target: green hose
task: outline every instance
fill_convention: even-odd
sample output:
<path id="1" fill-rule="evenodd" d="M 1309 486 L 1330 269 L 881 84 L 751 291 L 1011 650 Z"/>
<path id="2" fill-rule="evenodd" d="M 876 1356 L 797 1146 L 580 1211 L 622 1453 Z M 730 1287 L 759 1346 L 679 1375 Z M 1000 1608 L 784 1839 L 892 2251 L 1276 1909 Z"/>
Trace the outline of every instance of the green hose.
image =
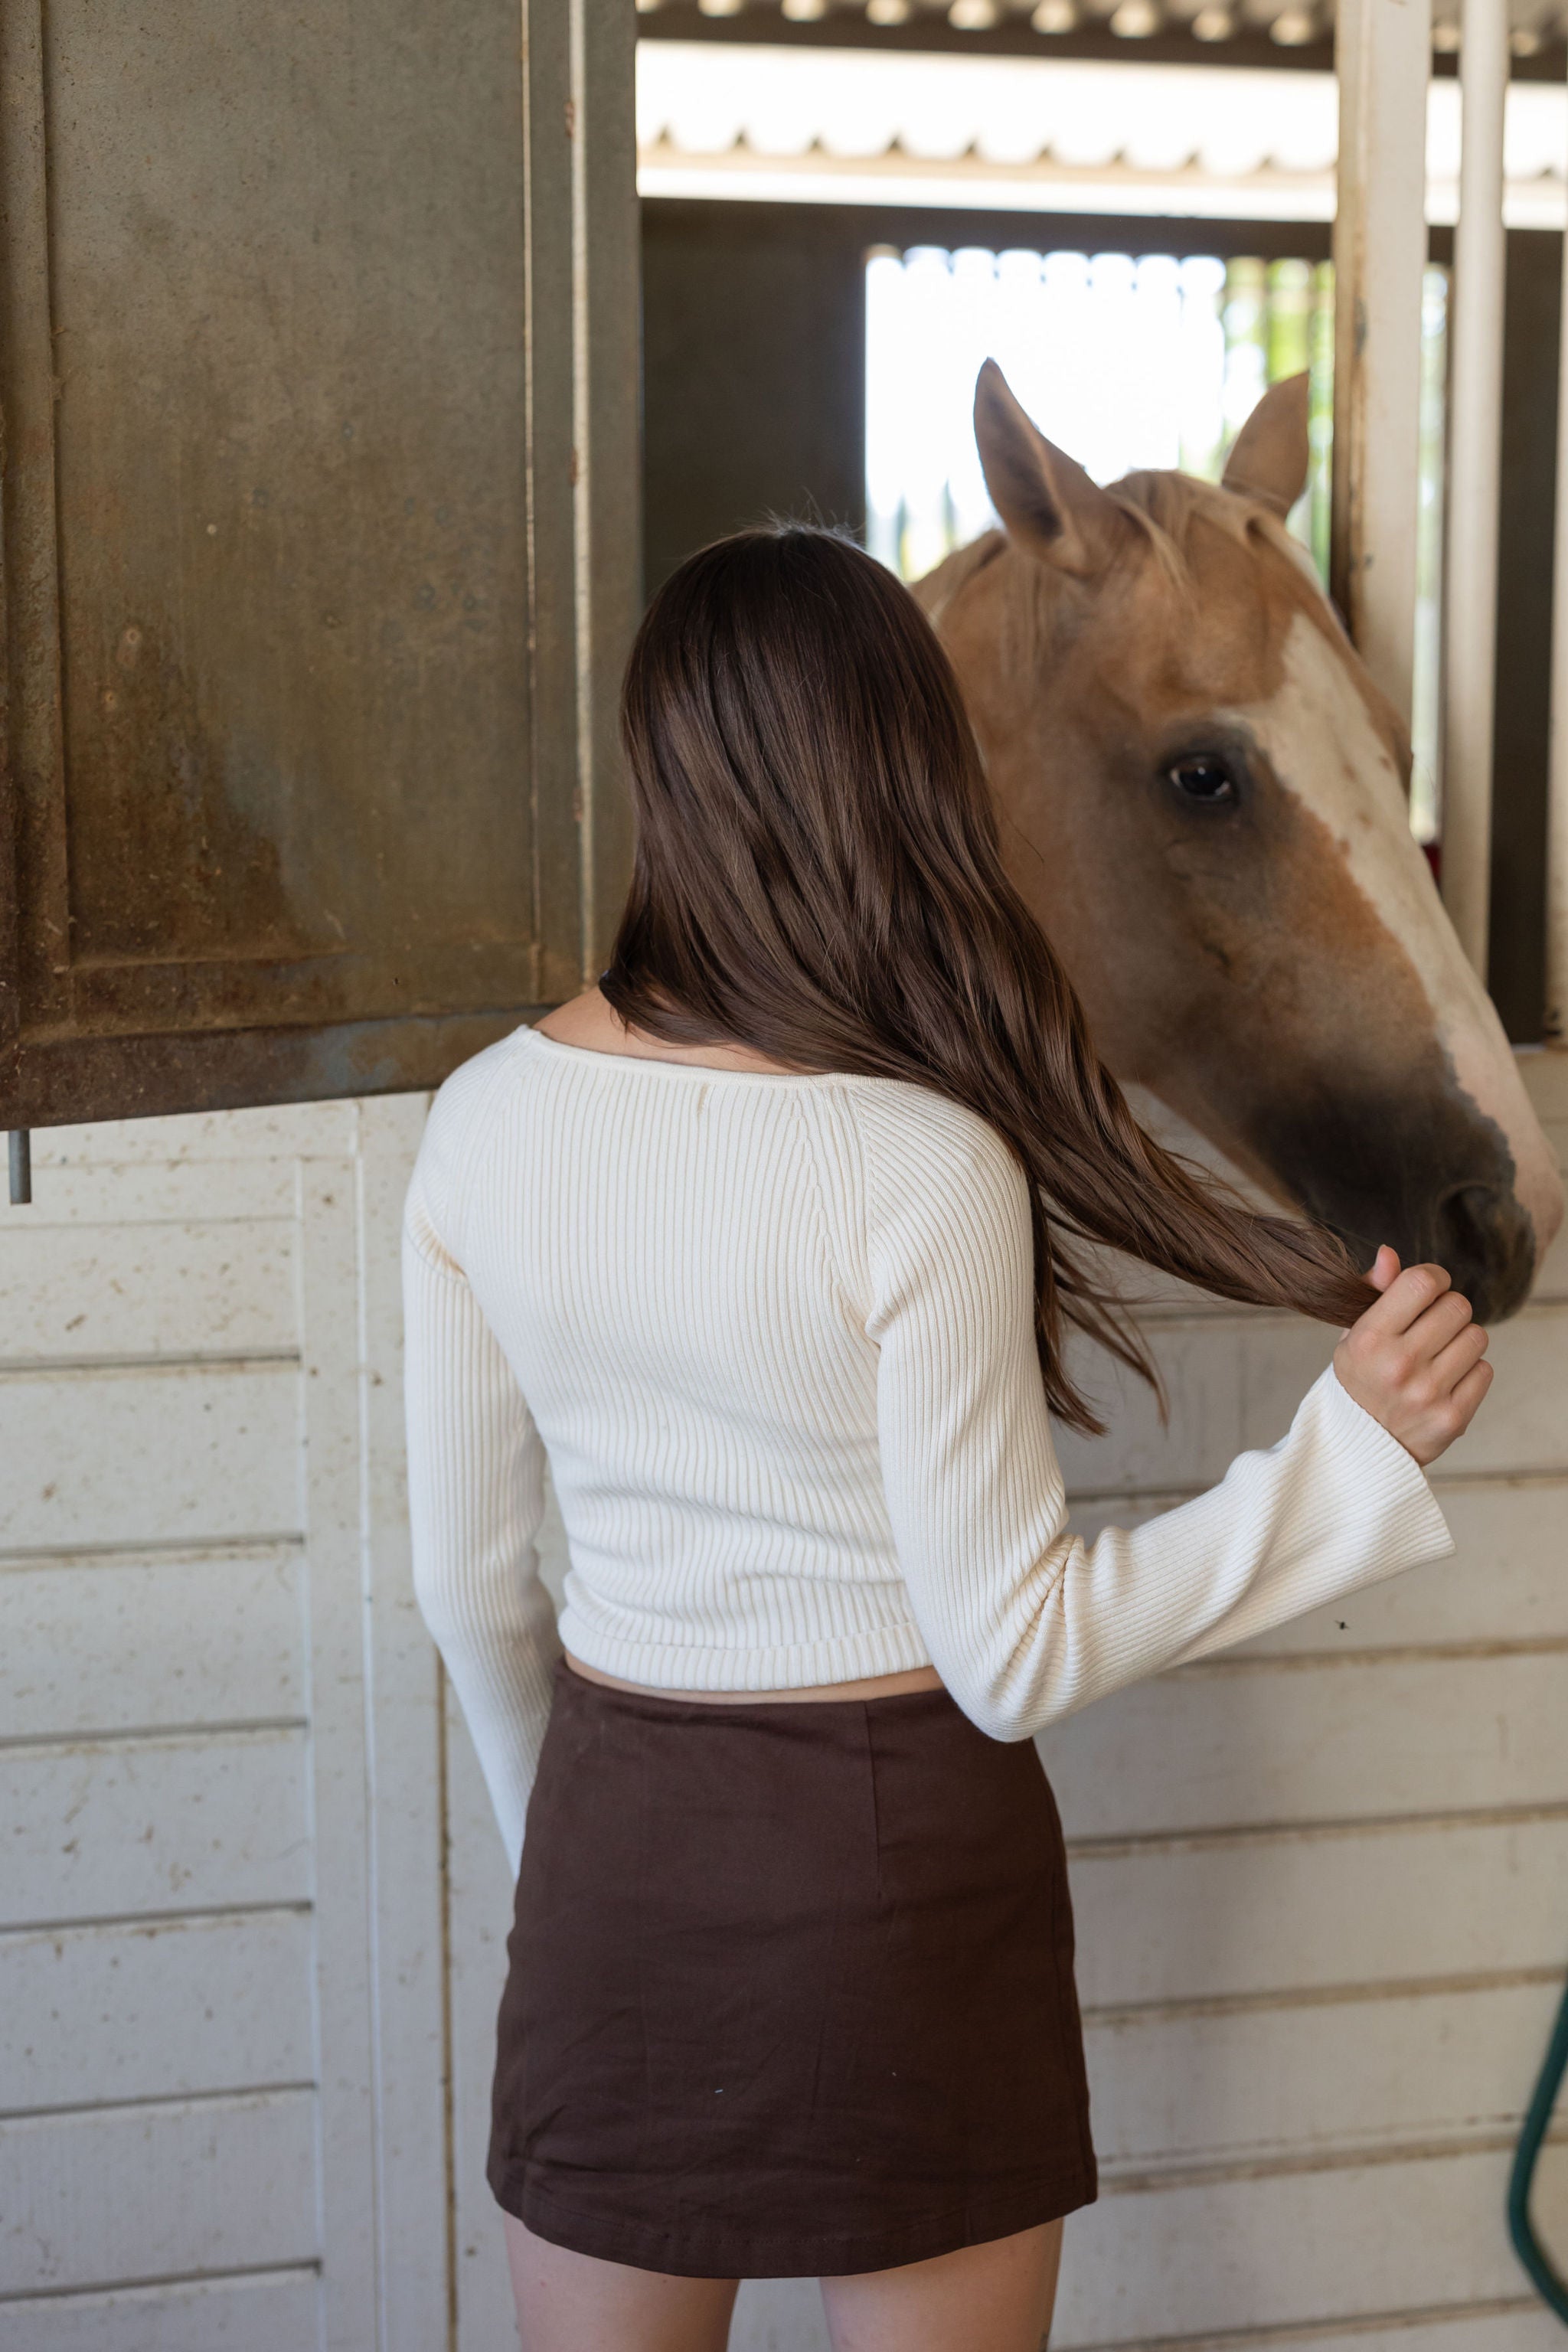
<path id="1" fill-rule="evenodd" d="M 1568 2066 L 1568 1994 L 1565 1990 L 1542 2070 L 1522 2127 L 1512 2167 L 1508 2195 L 1508 2217 L 1510 2238 L 1519 2258 L 1542 2297 L 1564 2325 L 1568 2326 L 1568 2284 L 1559 2275 L 1536 2237 L 1529 2215 L 1530 2195 L 1537 2161 Z"/>

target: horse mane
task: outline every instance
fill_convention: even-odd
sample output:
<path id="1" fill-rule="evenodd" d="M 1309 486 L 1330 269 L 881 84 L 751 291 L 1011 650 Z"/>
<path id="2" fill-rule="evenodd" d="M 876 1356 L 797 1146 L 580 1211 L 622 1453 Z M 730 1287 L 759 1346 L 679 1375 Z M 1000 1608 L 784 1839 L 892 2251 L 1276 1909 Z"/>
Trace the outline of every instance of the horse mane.
<path id="1" fill-rule="evenodd" d="M 939 628 L 947 610 L 961 589 L 975 574 L 1005 551 L 1007 543 L 1004 530 L 994 528 L 953 552 L 911 585 L 911 590 L 934 627 Z"/>
<path id="2" fill-rule="evenodd" d="M 1134 471 L 1104 490 L 1135 529 L 1140 544 L 1174 597 L 1188 603 L 1195 584 L 1186 551 L 1194 525 L 1218 528 L 1242 550 L 1260 541 L 1271 546 L 1318 582 L 1309 553 L 1272 510 L 1248 494 L 1168 468 Z M 973 578 L 1009 550 L 1005 531 L 994 528 L 958 550 L 913 585 L 913 592 L 938 629 L 959 594 Z M 1047 566 L 1029 563 L 1017 568 L 1016 578 L 1021 599 L 1014 598 L 1016 618 L 1024 621 L 1023 637 L 1013 646 L 1014 656 L 1037 661 L 1068 617 L 1055 580 Z"/>

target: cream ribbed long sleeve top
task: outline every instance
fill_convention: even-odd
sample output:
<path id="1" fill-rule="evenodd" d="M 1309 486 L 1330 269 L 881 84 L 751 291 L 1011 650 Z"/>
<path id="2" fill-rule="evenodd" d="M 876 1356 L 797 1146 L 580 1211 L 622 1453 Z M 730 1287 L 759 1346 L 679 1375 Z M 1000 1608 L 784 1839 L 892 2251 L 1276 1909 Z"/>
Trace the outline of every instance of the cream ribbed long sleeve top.
<path id="1" fill-rule="evenodd" d="M 410 1495 L 416 1594 L 460 1698 L 514 1864 L 561 1643 L 591 1666 L 654 1688 L 736 1693 L 823 1685 L 932 1664 L 964 1713 L 991 1736 L 1016 1740 L 1122 1684 L 1256 1633 L 1337 1595 L 1451 1549 L 1445 1523 L 1415 1463 L 1325 1371 L 1278 1445 L 1239 1456 L 1217 1488 L 1129 1532 L 1109 1528 L 1090 1546 L 1070 1535 L 1033 1338 L 1030 1225 L 1026 1180 L 992 1129 L 930 1090 L 892 1080 L 731 1072 L 572 1048 L 523 1028 L 460 1068 L 437 1095 L 407 1200 L 405 1244 Z M 536 1559 L 548 1458 L 571 1555 L 559 1635 Z"/>

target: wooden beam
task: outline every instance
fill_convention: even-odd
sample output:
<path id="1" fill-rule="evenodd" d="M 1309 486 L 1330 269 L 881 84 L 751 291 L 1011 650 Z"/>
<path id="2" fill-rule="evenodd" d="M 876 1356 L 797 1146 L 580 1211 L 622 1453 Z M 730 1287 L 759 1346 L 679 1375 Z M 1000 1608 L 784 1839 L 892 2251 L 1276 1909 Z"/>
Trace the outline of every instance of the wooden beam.
<path id="1" fill-rule="evenodd" d="M 1504 305 L 1503 141 L 1510 52 L 1506 0 L 1463 0 L 1460 72 L 1463 114 L 1459 216 L 1456 235 L 1450 351 L 1444 643 L 1444 735 L 1441 834 L 1443 894 L 1451 919 L 1473 968 L 1485 981 L 1488 963 Z"/>
<path id="2" fill-rule="evenodd" d="M 1546 994 L 1544 1033 L 1547 1043 L 1560 1048 L 1568 1046 L 1568 239 L 1565 236 L 1560 340 L 1553 581 L 1546 895 Z"/>
<path id="3" fill-rule="evenodd" d="M 1352 636 L 1373 674 L 1407 719 L 1410 712 L 1415 619 L 1422 276 L 1426 262 L 1426 98 L 1430 68 L 1430 0 L 1340 0 L 1336 38 L 1341 113 L 1334 252 L 1336 289 L 1331 586 Z"/>

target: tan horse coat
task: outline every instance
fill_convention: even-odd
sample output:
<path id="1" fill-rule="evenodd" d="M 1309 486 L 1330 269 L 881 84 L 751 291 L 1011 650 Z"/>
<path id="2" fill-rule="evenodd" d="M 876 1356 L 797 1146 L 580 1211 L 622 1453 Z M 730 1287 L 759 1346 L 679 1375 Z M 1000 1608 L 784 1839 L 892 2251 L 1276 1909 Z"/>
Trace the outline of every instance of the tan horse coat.
<path id="1" fill-rule="evenodd" d="M 1102 1050 L 1121 1077 L 1145 1085 L 1268 1190 L 1336 1226 L 1367 1263 L 1379 1242 L 1446 1264 L 1485 1318 L 1516 1307 L 1563 1213 L 1563 1189 L 1492 1006 L 1464 959 L 1407 821 L 1408 741 L 1395 712 L 1369 677 L 1282 520 L 1306 478 L 1305 380 L 1275 388 L 1244 430 L 1218 489 L 1173 472 L 1139 473 L 1105 491 L 1037 433 L 989 362 L 977 387 L 976 429 L 989 488 L 1005 527 L 956 554 L 918 587 L 956 667 L 988 766 L 1012 875 L 1076 981 Z"/>

